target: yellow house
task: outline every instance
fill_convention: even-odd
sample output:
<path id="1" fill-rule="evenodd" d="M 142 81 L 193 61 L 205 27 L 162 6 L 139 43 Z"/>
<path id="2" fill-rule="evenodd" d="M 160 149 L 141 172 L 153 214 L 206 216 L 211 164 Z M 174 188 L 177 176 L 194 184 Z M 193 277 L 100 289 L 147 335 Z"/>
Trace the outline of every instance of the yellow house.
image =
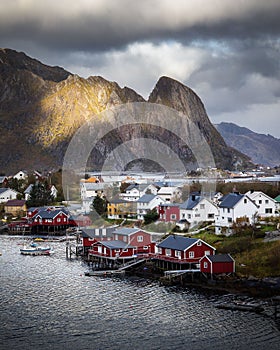
<path id="1" fill-rule="evenodd" d="M 7 201 L 4 207 L 5 213 L 7 214 L 11 214 L 15 216 L 21 216 L 27 213 L 26 201 L 25 200 L 21 200 L 13 199 L 15 200 L 11 200 Z"/>
<path id="2" fill-rule="evenodd" d="M 136 202 L 122 200 L 120 199 L 116 199 L 114 200 L 110 200 L 112 201 L 107 204 L 107 217 L 110 219 L 114 219 L 131 218 L 137 215 L 136 204 Z"/>

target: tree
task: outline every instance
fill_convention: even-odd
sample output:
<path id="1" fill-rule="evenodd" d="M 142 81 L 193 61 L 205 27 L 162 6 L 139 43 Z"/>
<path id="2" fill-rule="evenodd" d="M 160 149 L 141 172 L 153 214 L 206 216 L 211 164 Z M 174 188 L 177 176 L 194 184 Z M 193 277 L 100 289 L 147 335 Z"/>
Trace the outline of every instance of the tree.
<path id="1" fill-rule="evenodd" d="M 93 204 L 92 202 L 93 207 L 98 214 L 101 215 L 105 214 L 107 211 L 107 201 L 99 196 L 98 194 L 93 200 Z"/>
<path id="2" fill-rule="evenodd" d="M 155 221 L 159 218 L 159 215 L 155 207 L 154 209 L 150 210 L 148 210 L 146 214 L 144 216 L 144 224 L 147 225 Z"/>
<path id="3" fill-rule="evenodd" d="M 30 192 L 30 197 L 28 201 L 27 202 L 27 206 L 29 207 L 36 206 L 43 206 L 48 205 L 52 203 L 54 199 L 52 195 L 51 196 L 51 191 L 47 182 L 43 183 L 38 182 L 33 185 Z"/>

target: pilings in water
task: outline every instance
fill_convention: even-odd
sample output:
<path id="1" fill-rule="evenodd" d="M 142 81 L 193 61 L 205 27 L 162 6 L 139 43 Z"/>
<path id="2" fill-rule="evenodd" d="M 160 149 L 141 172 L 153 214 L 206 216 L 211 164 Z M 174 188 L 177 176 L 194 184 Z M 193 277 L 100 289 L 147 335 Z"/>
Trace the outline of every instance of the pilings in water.
<path id="1" fill-rule="evenodd" d="M 68 240 L 66 243 L 66 257 L 67 259 L 71 259 L 73 255 L 74 256 L 77 257 L 79 255 L 78 252 L 78 247 L 77 245 L 73 246 Z"/>

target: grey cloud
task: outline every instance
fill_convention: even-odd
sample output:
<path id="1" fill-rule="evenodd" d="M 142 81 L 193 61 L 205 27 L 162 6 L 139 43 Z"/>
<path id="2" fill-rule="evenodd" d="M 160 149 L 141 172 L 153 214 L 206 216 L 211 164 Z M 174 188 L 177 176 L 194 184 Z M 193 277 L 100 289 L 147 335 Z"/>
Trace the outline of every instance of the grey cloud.
<path id="1" fill-rule="evenodd" d="M 68 1 L 19 1 L 14 0 L 0 4 L 0 40 L 6 39 L 31 40 L 39 45 L 43 41 L 45 46 L 51 49 L 64 50 L 81 50 L 100 51 L 115 48 L 121 48 L 132 42 L 149 40 L 174 39 L 184 42 L 189 42 L 200 39 L 205 40 L 213 39 L 220 40 L 231 38 L 256 38 L 268 36 L 277 36 L 280 32 L 280 24 L 279 20 L 280 4 L 278 0 L 270 0 L 262 1 L 254 0 L 240 1 L 205 1 L 199 0 L 193 1 L 145 0 L 140 2 L 124 0 L 116 1 L 112 0 L 94 1 L 82 0 L 78 2 Z"/>

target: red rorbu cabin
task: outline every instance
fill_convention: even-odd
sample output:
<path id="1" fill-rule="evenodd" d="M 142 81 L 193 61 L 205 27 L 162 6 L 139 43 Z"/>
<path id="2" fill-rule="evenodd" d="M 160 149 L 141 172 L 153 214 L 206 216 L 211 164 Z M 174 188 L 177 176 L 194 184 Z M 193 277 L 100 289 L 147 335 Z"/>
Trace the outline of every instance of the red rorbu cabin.
<path id="1" fill-rule="evenodd" d="M 235 271 L 235 260 L 229 255 L 231 254 L 219 254 L 215 255 L 209 255 L 205 256 L 200 259 L 200 268 L 201 272 L 211 274 L 232 273 L 236 272 Z"/>

